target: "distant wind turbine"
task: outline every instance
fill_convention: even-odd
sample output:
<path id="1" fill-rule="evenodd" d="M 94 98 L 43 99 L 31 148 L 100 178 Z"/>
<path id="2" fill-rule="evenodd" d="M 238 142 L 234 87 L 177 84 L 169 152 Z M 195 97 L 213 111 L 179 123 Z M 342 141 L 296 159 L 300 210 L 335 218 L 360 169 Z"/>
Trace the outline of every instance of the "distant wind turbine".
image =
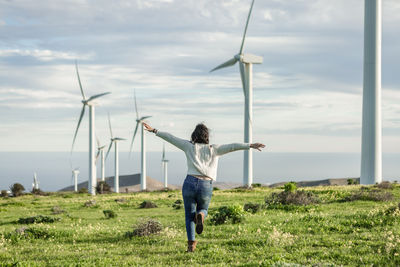
<path id="1" fill-rule="evenodd" d="M 169 161 L 169 160 L 166 159 L 165 154 L 165 144 L 163 145 L 162 162 L 163 169 L 164 183 L 164 187 L 166 188 L 168 187 L 167 178 L 168 180 L 167 165 Z"/>
<path id="2" fill-rule="evenodd" d="M 118 147 L 118 142 L 121 141 L 126 140 L 126 139 L 118 137 L 113 137 L 112 127 L 111 124 L 110 116 L 108 113 L 108 118 L 110 133 L 111 137 L 110 140 L 110 144 L 107 152 L 106 159 L 111 149 L 113 144 L 114 144 L 115 152 L 115 167 L 114 186 L 114 191 L 115 193 L 119 193 L 119 166 Z"/>
<path id="3" fill-rule="evenodd" d="M 96 163 L 100 155 L 101 163 L 101 180 L 104 181 L 105 181 L 105 159 L 104 150 L 106 146 L 106 145 L 101 146 L 98 138 L 96 138 L 97 142 L 97 148 Z"/>
<path id="4" fill-rule="evenodd" d="M 74 191 L 77 192 L 78 190 L 78 178 L 79 172 L 80 174 L 79 168 L 76 168 L 72 170 L 72 175 L 71 179 L 72 178 L 74 182 Z"/>
<path id="5" fill-rule="evenodd" d="M 243 90 L 244 95 L 245 99 L 244 118 L 244 143 L 252 143 L 252 106 L 253 98 L 252 93 L 253 87 L 252 82 L 252 64 L 260 64 L 264 61 L 262 57 L 251 54 L 243 54 L 243 49 L 247 30 L 249 21 L 254 4 L 254 0 L 253 0 L 250 8 L 239 52 L 233 58 L 209 71 L 211 72 L 220 69 L 232 66 L 239 62 L 239 66 Z M 243 184 L 247 186 L 247 187 L 251 187 L 253 182 L 252 150 L 244 150 Z"/>
<path id="6" fill-rule="evenodd" d="M 152 116 L 144 116 L 139 118 L 139 116 L 136 99 L 136 94 L 134 89 L 135 112 L 136 110 L 136 125 L 132 139 L 131 144 L 130 153 L 132 152 L 134 140 L 138 130 L 139 124 L 141 125 L 141 177 L 141 190 L 146 190 L 147 186 L 146 175 L 146 158 L 145 147 L 146 149 L 145 142 L 145 133 L 143 124 L 144 120 L 151 117 Z"/>
<path id="7" fill-rule="evenodd" d="M 36 172 L 34 172 L 32 187 L 33 190 L 39 190 L 39 183 L 38 181 Z"/>
<path id="8" fill-rule="evenodd" d="M 71 149 L 71 154 L 73 149 L 73 148 L 80 124 L 84 115 L 86 106 L 90 107 L 89 108 L 89 168 L 88 187 L 88 191 L 93 195 L 97 194 L 95 189 L 97 181 L 96 177 L 95 156 L 95 108 L 96 102 L 94 100 L 100 97 L 105 95 L 110 94 L 110 92 L 94 95 L 87 99 L 85 96 L 82 86 L 79 74 L 77 62 L 75 62 L 77 76 L 82 96 L 82 104 L 83 104 L 81 112 L 77 126 L 75 132 Z"/>

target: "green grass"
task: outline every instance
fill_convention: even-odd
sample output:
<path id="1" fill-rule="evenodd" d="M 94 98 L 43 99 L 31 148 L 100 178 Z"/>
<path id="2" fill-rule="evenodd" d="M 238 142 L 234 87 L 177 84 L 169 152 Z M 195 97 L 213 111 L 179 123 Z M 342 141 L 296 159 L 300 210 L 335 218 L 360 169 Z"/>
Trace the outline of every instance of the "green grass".
<path id="1" fill-rule="evenodd" d="M 394 199 L 386 202 L 362 201 L 343 202 L 343 199 L 360 190 L 360 185 L 305 188 L 319 197 L 321 203 L 303 208 L 264 208 L 254 214 L 247 212 L 243 222 L 236 224 L 212 225 L 207 218 L 204 233 L 197 237 L 198 245 L 195 253 L 186 253 L 186 238 L 183 209 L 175 209 L 171 206 L 181 197 L 181 191 L 99 195 L 94 198 L 86 194 L 61 193 L 48 196 L 34 196 L 30 195 L 14 198 L 0 198 L 0 266 L 106 266 L 209 266 L 213 265 L 222 266 L 297 266 L 306 265 L 329 266 L 364 266 L 368 265 L 387 266 L 400 266 L 400 212 L 394 208 L 400 202 L 400 185 L 391 190 L 381 190 L 395 194 Z M 259 187 L 252 190 L 222 190 L 214 191 L 210 208 L 211 212 L 221 206 L 237 204 L 243 205 L 250 202 L 263 204 L 266 197 L 283 190 Z M 164 228 L 161 234 L 147 237 L 125 238 L 125 233 L 133 230 L 133 226 L 147 218 L 154 218 L 161 222 Z M 17 219 L 40 215 L 61 218 L 54 223 L 18 224 Z M 139 204 L 146 200 L 154 202 L 159 207 L 150 209 L 140 209 Z M 118 214 L 116 218 L 106 219 L 102 210 L 111 210 Z M 30 228 L 25 236 L 15 232 L 22 227 Z M 85 208 L 84 203 L 92 199 L 96 200 L 96 205 Z M 55 205 L 66 212 L 53 215 Z M 121 198 L 125 198 L 126 202 L 115 202 Z"/>

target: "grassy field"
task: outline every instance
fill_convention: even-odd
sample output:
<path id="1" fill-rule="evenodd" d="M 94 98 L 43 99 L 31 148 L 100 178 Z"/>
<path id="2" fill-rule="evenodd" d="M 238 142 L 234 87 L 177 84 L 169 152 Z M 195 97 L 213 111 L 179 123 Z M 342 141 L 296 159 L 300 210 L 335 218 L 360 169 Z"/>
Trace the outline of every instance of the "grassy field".
<path id="1" fill-rule="evenodd" d="M 201 236 L 197 236 L 198 247 L 195 253 L 186 253 L 186 238 L 183 208 L 175 210 L 172 206 L 177 199 L 182 199 L 180 191 L 160 192 L 147 192 L 127 194 L 107 194 L 94 197 L 85 194 L 59 193 L 48 196 L 27 195 L 15 198 L 0 198 L 0 266 L 180 266 L 212 266 L 300 266 L 305 265 L 328 266 L 400 266 L 400 212 L 397 206 L 400 200 L 400 186 L 396 185 L 391 189 L 377 189 L 372 186 L 362 188 L 358 185 L 339 187 L 316 187 L 304 189 L 319 197 L 320 203 L 306 206 L 277 205 L 265 207 L 254 214 L 244 211 L 244 221 L 236 224 L 211 225 L 209 218 L 206 220 L 205 231 Z M 237 204 L 241 205 L 250 202 L 263 204 L 273 192 L 281 192 L 283 189 L 256 188 L 252 190 L 219 190 L 214 192 L 210 208 L 211 213 L 221 206 Z M 133 230 L 137 224 L 149 218 L 155 218 L 163 224 L 163 230 L 159 234 L 143 237 L 126 237 L 126 232 Z M 364 192 L 366 197 L 372 190 L 377 194 L 393 194 L 394 198 L 388 201 L 364 200 L 348 201 L 352 196 Z M 45 215 L 61 219 L 55 222 L 24 224 L 18 223 L 18 219 L 37 215 Z M 153 201 L 159 207 L 150 209 L 140 209 L 139 205 L 145 200 Z M 116 218 L 106 219 L 102 210 L 111 210 L 118 214 Z M 90 200 L 96 200 L 96 205 L 89 207 L 83 205 Z M 122 197 L 126 202 L 115 202 Z"/>

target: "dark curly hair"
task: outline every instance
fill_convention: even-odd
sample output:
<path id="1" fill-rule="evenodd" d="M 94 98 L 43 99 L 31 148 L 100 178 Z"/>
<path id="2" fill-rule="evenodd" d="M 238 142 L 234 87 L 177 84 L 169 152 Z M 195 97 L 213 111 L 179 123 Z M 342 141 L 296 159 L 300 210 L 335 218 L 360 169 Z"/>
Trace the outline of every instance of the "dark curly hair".
<path id="1" fill-rule="evenodd" d="M 195 129 L 191 135 L 191 140 L 193 143 L 208 144 L 209 144 L 209 129 L 202 123 L 198 123 L 200 124 L 197 124 Z"/>

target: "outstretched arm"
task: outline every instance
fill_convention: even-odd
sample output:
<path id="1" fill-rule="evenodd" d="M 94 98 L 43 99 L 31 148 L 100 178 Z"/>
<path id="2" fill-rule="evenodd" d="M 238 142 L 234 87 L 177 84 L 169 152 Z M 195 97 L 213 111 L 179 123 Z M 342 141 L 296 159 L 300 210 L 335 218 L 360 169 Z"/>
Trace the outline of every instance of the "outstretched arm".
<path id="1" fill-rule="evenodd" d="M 162 132 L 157 130 L 158 129 L 153 128 L 149 125 L 148 124 L 143 122 L 143 124 L 146 130 L 154 133 L 159 137 L 170 143 L 180 149 L 184 151 L 185 151 L 189 144 L 191 143 L 187 140 L 186 140 L 173 136 L 173 135 L 166 132 Z"/>
<path id="2" fill-rule="evenodd" d="M 249 144 L 247 143 L 231 143 L 233 144 L 217 145 L 213 145 L 216 150 L 217 155 L 223 155 L 227 153 L 239 150 L 246 150 L 252 148 L 261 151 L 261 148 L 264 148 L 265 146 L 264 144 L 258 143 Z"/>

